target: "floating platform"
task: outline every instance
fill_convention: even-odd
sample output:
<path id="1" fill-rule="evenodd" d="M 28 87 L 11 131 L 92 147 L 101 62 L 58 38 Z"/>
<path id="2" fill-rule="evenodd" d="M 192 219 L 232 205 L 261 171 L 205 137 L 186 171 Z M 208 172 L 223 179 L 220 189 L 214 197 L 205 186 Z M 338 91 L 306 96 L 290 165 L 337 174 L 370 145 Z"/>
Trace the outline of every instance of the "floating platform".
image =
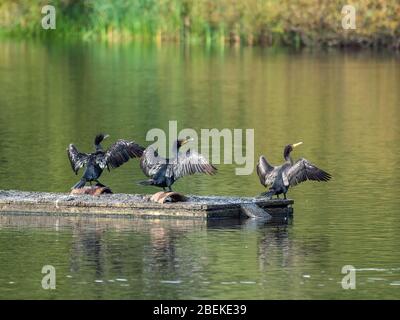
<path id="1" fill-rule="evenodd" d="M 32 192 L 9 190 L 0 190 L 0 214 L 17 214 L 32 215 L 36 214 L 55 215 L 90 215 L 107 217 L 114 216 L 149 218 L 173 218 L 196 219 L 220 219 L 261 218 L 279 220 L 287 220 L 293 213 L 292 205 L 294 201 L 290 199 L 273 199 L 241 197 L 201 196 L 187 195 L 187 201 L 160 204 L 150 200 L 151 195 L 128 194 L 104 194 L 96 196 L 82 194 L 76 195 L 61 193 Z"/>

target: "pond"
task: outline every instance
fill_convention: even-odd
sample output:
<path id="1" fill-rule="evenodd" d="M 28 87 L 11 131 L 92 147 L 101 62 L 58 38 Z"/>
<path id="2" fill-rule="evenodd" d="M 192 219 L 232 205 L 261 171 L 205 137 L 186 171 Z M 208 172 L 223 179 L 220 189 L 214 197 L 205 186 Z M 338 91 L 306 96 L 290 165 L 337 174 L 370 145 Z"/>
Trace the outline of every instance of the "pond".
<path id="1" fill-rule="evenodd" d="M 294 218 L 286 225 L 269 225 L 252 221 L 219 221 L 147 220 L 74 217 L 0 216 L 0 298 L 168 299 L 201 298 L 238 299 L 400 298 L 400 199 L 398 195 L 400 155 L 400 58 L 395 55 L 366 52 L 289 52 L 281 50 L 256 48 L 208 48 L 192 46 L 127 44 L 43 43 L 16 41 L 1 41 L 0 49 L 0 189 L 67 192 L 78 179 L 71 170 L 66 154 L 68 143 L 74 143 L 82 152 L 90 151 L 95 133 L 106 132 L 111 136 L 105 146 L 120 138 L 132 139 L 147 146 L 146 133 L 153 128 L 168 129 L 170 120 L 177 121 L 178 129 L 192 128 L 199 132 L 202 128 L 254 129 L 254 164 L 262 153 L 274 164 L 282 163 L 283 146 L 303 140 L 303 145 L 293 152 L 293 158 L 305 157 L 333 175 L 329 183 L 305 183 L 289 191 L 289 197 L 294 199 Z M 183 178 L 174 185 L 176 191 L 193 194 L 254 196 L 264 191 L 254 170 L 251 175 L 235 175 L 237 165 L 220 163 L 216 176 L 197 175 Z M 135 159 L 120 168 L 104 173 L 100 180 L 115 192 L 134 193 L 151 193 L 159 190 L 136 184 L 144 177 Z M 41 285 L 43 265 L 52 265 L 56 268 L 57 290 L 44 290 Z M 348 264 L 356 268 L 356 289 L 342 289 L 342 268 Z"/>

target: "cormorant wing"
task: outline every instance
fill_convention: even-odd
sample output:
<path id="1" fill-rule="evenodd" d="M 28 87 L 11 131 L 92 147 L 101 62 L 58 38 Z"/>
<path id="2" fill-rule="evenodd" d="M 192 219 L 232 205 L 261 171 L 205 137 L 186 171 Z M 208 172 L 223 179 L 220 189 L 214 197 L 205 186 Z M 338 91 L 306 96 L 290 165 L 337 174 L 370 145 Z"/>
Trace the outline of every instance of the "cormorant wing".
<path id="1" fill-rule="evenodd" d="M 216 174 L 217 168 L 210 164 L 204 156 L 196 152 L 189 149 L 186 153 L 179 153 L 177 157 L 173 159 L 171 159 L 166 173 L 167 176 L 173 176 L 177 179 L 184 176 L 193 174 L 198 173 L 204 173 L 210 175 Z"/>
<path id="2" fill-rule="evenodd" d="M 328 173 L 320 169 L 305 159 L 303 158 L 298 160 L 295 164 L 288 169 L 285 173 L 288 179 L 290 186 L 294 186 L 300 183 L 308 180 L 321 181 L 327 181 L 331 179 L 331 175 Z"/>
<path id="3" fill-rule="evenodd" d="M 129 160 L 130 158 L 141 157 L 143 153 L 144 148 L 139 145 L 133 141 L 119 140 L 112 145 L 111 145 L 104 155 L 104 160 L 100 157 L 95 160 L 101 163 L 98 163 L 104 167 L 107 166 L 106 165 L 113 168 L 117 168 Z"/>
<path id="4" fill-rule="evenodd" d="M 140 161 L 140 166 L 143 172 L 146 176 L 151 177 L 157 173 L 161 167 L 162 165 L 167 163 L 167 160 L 164 158 L 159 156 L 157 151 L 151 146 L 148 146 L 143 152 L 143 154 Z"/>
<path id="5" fill-rule="evenodd" d="M 257 168 L 257 174 L 262 185 L 267 186 L 272 185 L 275 180 L 277 176 L 278 172 L 277 168 L 269 164 L 265 157 L 262 154 L 259 159 L 259 161 L 256 168 Z"/>
<path id="6" fill-rule="evenodd" d="M 87 164 L 87 163 L 89 156 L 88 154 L 79 152 L 76 147 L 72 144 L 70 144 L 67 150 L 68 157 L 73 171 L 77 174 L 80 168 Z"/>

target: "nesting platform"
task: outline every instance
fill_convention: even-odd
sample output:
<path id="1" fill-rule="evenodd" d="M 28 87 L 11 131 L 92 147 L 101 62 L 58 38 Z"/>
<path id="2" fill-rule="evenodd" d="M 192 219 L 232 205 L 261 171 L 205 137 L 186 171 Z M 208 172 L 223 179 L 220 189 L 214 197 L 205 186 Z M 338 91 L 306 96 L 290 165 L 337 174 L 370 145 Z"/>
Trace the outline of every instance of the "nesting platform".
<path id="1" fill-rule="evenodd" d="M 0 214 L 18 214 L 31 215 L 35 214 L 58 215 L 83 215 L 106 216 L 127 216 L 145 218 L 186 218 L 195 219 L 242 218 L 256 217 L 265 213 L 265 217 L 281 219 L 286 219 L 292 215 L 293 211 L 292 206 L 293 200 L 239 197 L 197 196 L 187 195 L 187 201 L 162 204 L 150 201 L 151 195 L 127 194 L 103 194 L 99 196 L 95 196 L 82 194 L 74 195 L 59 193 L 31 192 L 10 190 L 4 191 L 0 190 Z"/>

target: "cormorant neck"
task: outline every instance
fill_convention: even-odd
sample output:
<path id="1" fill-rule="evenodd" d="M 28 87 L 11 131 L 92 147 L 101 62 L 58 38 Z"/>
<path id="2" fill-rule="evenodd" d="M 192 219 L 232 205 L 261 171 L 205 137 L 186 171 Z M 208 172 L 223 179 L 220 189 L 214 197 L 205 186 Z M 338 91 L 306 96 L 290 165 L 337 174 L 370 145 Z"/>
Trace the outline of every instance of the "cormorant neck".
<path id="1" fill-rule="evenodd" d="M 284 157 L 285 161 L 291 164 L 293 164 L 293 161 L 290 155 L 291 151 L 292 150 L 287 150 L 285 149 L 284 153 Z"/>
<path id="2" fill-rule="evenodd" d="M 176 142 L 178 141 L 174 142 L 173 147 L 172 145 L 171 156 L 173 157 L 177 157 L 179 151 L 178 142 Z"/>
<path id="3" fill-rule="evenodd" d="M 103 149 L 100 143 L 98 144 L 96 144 L 95 147 L 96 151 L 102 151 Z"/>
<path id="4" fill-rule="evenodd" d="M 294 162 L 293 161 L 293 160 L 289 154 L 287 157 L 285 157 L 286 162 L 290 163 L 292 166 Z"/>

